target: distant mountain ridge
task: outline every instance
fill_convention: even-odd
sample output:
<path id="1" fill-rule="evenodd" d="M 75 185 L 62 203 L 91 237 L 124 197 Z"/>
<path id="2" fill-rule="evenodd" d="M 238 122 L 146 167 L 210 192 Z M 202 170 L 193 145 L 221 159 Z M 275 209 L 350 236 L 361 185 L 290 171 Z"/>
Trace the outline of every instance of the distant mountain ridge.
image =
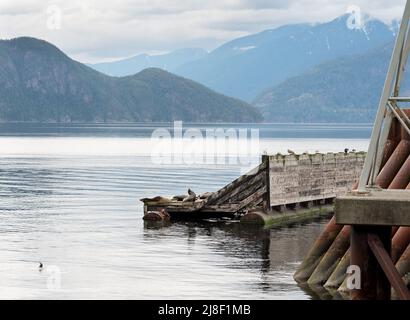
<path id="1" fill-rule="evenodd" d="M 368 21 L 363 29 L 349 29 L 347 25 L 348 14 L 327 23 L 286 25 L 272 30 L 267 30 L 260 33 L 236 39 L 223 45 L 202 58 L 185 64 L 175 70 L 175 73 L 203 84 L 221 93 L 242 99 L 249 102 L 266 89 L 280 83 L 290 77 L 296 76 L 321 63 L 344 56 L 361 54 L 394 40 L 395 29 L 377 20 Z"/>
<path id="2" fill-rule="evenodd" d="M 393 42 L 372 50 L 364 54 L 339 58 L 319 65 L 300 75 L 290 78 L 278 85 L 267 90 L 257 97 L 253 103 L 264 115 L 265 121 L 272 122 L 325 122 L 366 123 L 373 122 L 375 117 L 393 49 Z M 410 86 L 409 76 L 406 72 L 401 90 L 404 96 L 408 95 Z"/>
<path id="3" fill-rule="evenodd" d="M 89 64 L 87 65 L 96 70 L 111 76 L 126 76 L 135 74 L 147 68 L 160 68 L 167 71 L 172 72 L 179 67 L 185 64 L 204 57 L 209 53 L 206 50 L 198 48 L 186 48 L 169 52 L 171 53 L 157 55 L 141 54 L 133 57 L 112 62 Z"/>
<path id="4" fill-rule="evenodd" d="M 107 76 L 71 59 L 50 43 L 33 38 L 23 37 L 10 40 L 0 40 L 0 121 L 80 122 L 142 121 L 147 122 L 180 120 L 194 122 L 253 122 L 262 120 L 260 113 L 250 105 L 242 101 L 221 95 L 193 81 L 179 77 L 159 69 L 147 69 L 132 76 L 116 78 Z"/>

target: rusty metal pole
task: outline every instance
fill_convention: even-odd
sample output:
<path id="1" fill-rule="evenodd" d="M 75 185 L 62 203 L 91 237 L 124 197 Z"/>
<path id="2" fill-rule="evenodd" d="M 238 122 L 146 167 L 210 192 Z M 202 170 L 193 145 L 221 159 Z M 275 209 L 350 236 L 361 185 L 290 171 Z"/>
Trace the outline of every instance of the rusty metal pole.
<path id="1" fill-rule="evenodd" d="M 389 159 L 393 153 L 401 139 L 401 129 L 397 119 L 395 117 L 392 121 L 390 131 L 385 146 L 383 150 L 383 154 L 380 166 L 380 170 L 382 169 Z"/>
<path id="2" fill-rule="evenodd" d="M 410 154 L 407 158 L 407 159 L 398 172 L 389 186 L 388 189 L 405 189 L 410 182 Z"/>
<path id="3" fill-rule="evenodd" d="M 404 140 L 410 141 L 410 136 L 406 129 L 405 129 L 402 124 L 400 127 L 401 133 L 400 132 L 401 136 L 401 139 Z M 410 112 L 406 110 L 406 111 L 403 112 L 408 116 L 410 116 Z"/>
<path id="4" fill-rule="evenodd" d="M 394 288 L 398 296 L 402 300 L 410 300 L 410 292 L 404 283 L 401 277 L 392 261 L 389 253 L 386 249 L 386 244 L 382 242 L 379 236 L 375 234 L 370 233 L 368 236 L 368 243 L 373 253 L 377 260 L 379 265 L 382 269 L 390 284 L 387 284 L 389 289 Z M 378 288 L 378 289 L 382 295 L 386 292 L 386 288 Z"/>
<path id="5" fill-rule="evenodd" d="M 405 275 L 410 273 L 410 243 L 396 264 L 396 268 L 401 276 L 404 277 Z"/>
<path id="6" fill-rule="evenodd" d="M 394 151 L 392 155 L 384 166 L 376 180 L 377 185 L 383 188 L 388 188 L 390 184 L 399 171 L 402 166 L 407 159 L 410 153 L 410 141 L 406 140 L 401 140 L 400 142 Z"/>
<path id="7" fill-rule="evenodd" d="M 340 288 L 341 290 L 346 289 L 342 285 L 346 277 L 346 273 L 347 269 L 350 264 L 350 247 L 341 260 L 338 265 L 329 278 L 325 284 L 324 287 L 331 289 Z M 394 240 L 393 236 L 394 237 L 399 228 L 394 226 L 392 229 L 392 236 L 393 240 L 392 241 L 392 256 L 395 256 L 395 251 L 401 255 L 402 251 L 402 244 L 405 240 L 403 241 L 401 235 L 398 239 Z M 398 242 L 400 238 L 400 244 Z"/>
<path id="8" fill-rule="evenodd" d="M 392 240 L 392 250 L 391 255 L 393 263 L 395 263 L 398 261 L 405 250 L 410 243 L 410 227 L 400 227 L 394 236 Z"/>
<path id="9" fill-rule="evenodd" d="M 353 226 L 351 234 L 351 265 L 358 266 L 361 272 L 361 285 L 360 289 L 354 287 L 350 292 L 352 300 L 388 300 L 391 296 L 391 286 L 386 276 L 377 261 L 368 244 L 368 237 L 369 233 L 377 234 L 381 240 L 387 252 L 390 252 L 391 248 L 391 227 L 377 227 Z"/>
<path id="10" fill-rule="evenodd" d="M 349 248 L 350 234 L 350 226 L 344 226 L 331 246 L 323 257 L 318 265 L 310 277 L 307 281 L 309 285 L 323 285 L 328 279 L 348 249 Z"/>
<path id="11" fill-rule="evenodd" d="M 373 285 L 376 281 L 376 259 L 372 254 L 368 246 L 366 229 L 358 226 L 353 226 L 351 234 L 351 257 L 350 264 L 358 267 L 361 272 L 360 275 L 361 280 L 359 288 L 353 288 L 350 292 L 350 296 L 352 300 L 369 300 L 376 299 L 377 295 L 377 287 Z M 343 284 L 347 283 L 347 278 Z M 367 268 L 366 272 L 363 271 Z"/>
<path id="12" fill-rule="evenodd" d="M 337 291 L 345 296 L 347 295 L 350 296 L 350 291 L 347 287 L 347 277 L 345 277 L 342 283 L 337 290 Z M 349 264 L 350 266 L 350 261 Z"/>
<path id="13" fill-rule="evenodd" d="M 340 286 L 343 282 L 346 276 L 346 272 L 348 267 L 350 264 L 350 248 L 349 248 L 344 255 L 326 282 L 324 286 L 326 288 L 332 289 L 336 289 L 340 287 Z"/>
<path id="14" fill-rule="evenodd" d="M 326 252 L 332 244 L 337 236 L 341 230 L 343 226 L 335 224 L 335 217 L 333 217 L 326 226 L 325 230 L 321 234 L 314 244 L 301 264 L 295 273 L 294 276 L 295 281 L 299 282 L 299 283 L 307 281 L 319 263 Z"/>
<path id="15" fill-rule="evenodd" d="M 410 244 L 409 244 L 397 263 L 396 264 L 396 268 L 398 272 L 402 278 L 405 284 L 409 289 L 410 291 Z M 398 298 L 398 296 L 393 287 L 392 295 L 397 298 Z"/>

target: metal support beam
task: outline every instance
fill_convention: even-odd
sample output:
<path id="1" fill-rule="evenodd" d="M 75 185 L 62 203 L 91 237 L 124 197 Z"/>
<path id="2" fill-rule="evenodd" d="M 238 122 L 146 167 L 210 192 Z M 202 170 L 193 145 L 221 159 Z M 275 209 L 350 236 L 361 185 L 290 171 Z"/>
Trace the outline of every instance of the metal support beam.
<path id="1" fill-rule="evenodd" d="M 405 118 L 403 119 L 401 115 L 398 112 L 397 108 L 395 108 L 390 102 L 387 104 L 389 108 L 393 113 L 399 121 L 405 130 L 410 134 L 410 129 L 406 121 L 410 121 L 404 113 Z"/>
<path id="2" fill-rule="evenodd" d="M 372 170 L 375 171 L 376 164 L 379 162 L 377 158 L 380 154 L 378 149 L 381 144 L 381 137 L 384 119 L 386 114 L 387 104 L 392 94 L 398 96 L 403 73 L 410 48 L 408 36 L 408 30 L 410 15 L 410 2 L 407 1 L 392 57 L 380 101 L 371 137 L 369 148 L 359 182 L 358 189 L 361 192 L 365 192 L 368 181 L 372 186 L 376 184 L 374 178 L 377 174 L 371 174 Z"/>
<path id="3" fill-rule="evenodd" d="M 386 114 L 382 130 L 380 135 L 378 149 L 377 147 L 377 152 L 376 156 L 371 173 L 372 173 L 371 179 L 372 181 L 376 181 L 377 176 L 379 173 L 381 165 L 383 158 L 383 154 L 384 150 L 388 137 L 392 123 L 393 119 L 393 116 L 391 111 L 387 111 Z"/>
<path id="4" fill-rule="evenodd" d="M 397 270 L 390 257 L 390 254 L 386 250 L 383 244 L 380 239 L 376 234 L 370 233 L 367 237 L 368 244 L 373 253 L 388 279 L 392 286 L 395 290 L 401 300 L 410 300 L 410 293 Z"/>
<path id="5" fill-rule="evenodd" d="M 391 97 L 390 96 L 389 101 L 402 102 L 410 102 L 410 97 Z M 410 44 L 410 41 L 409 42 Z"/>

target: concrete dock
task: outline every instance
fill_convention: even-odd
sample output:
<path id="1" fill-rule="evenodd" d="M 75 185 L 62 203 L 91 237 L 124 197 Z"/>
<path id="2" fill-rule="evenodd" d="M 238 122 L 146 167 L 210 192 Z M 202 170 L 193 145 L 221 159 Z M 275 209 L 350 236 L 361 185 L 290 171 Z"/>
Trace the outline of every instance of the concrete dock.
<path id="1" fill-rule="evenodd" d="M 369 189 L 367 193 L 352 192 L 344 196 L 341 196 L 336 199 L 336 206 L 335 215 L 337 224 L 350 225 L 388 226 L 410 226 L 410 192 L 406 190 Z"/>

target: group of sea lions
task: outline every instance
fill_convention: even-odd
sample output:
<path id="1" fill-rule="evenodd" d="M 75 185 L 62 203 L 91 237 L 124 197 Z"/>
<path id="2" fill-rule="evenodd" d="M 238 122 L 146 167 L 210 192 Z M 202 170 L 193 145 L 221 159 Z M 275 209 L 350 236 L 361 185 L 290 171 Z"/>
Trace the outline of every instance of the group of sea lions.
<path id="1" fill-rule="evenodd" d="M 193 202 L 198 199 L 204 200 L 205 199 L 212 195 L 212 192 L 207 192 L 197 196 L 195 192 L 190 189 L 188 189 L 188 195 L 178 195 L 173 197 L 172 200 L 175 201 L 189 202 Z"/>
<path id="2" fill-rule="evenodd" d="M 146 202 L 154 202 L 159 204 L 163 203 L 164 204 L 174 201 L 189 202 L 193 202 L 198 199 L 203 200 L 207 199 L 209 197 L 213 194 L 212 192 L 208 192 L 201 194 L 198 197 L 195 192 L 190 189 L 188 189 L 187 195 L 177 195 L 173 197 L 171 199 L 159 196 L 152 198 L 147 198 L 141 199 L 141 201 Z"/>

